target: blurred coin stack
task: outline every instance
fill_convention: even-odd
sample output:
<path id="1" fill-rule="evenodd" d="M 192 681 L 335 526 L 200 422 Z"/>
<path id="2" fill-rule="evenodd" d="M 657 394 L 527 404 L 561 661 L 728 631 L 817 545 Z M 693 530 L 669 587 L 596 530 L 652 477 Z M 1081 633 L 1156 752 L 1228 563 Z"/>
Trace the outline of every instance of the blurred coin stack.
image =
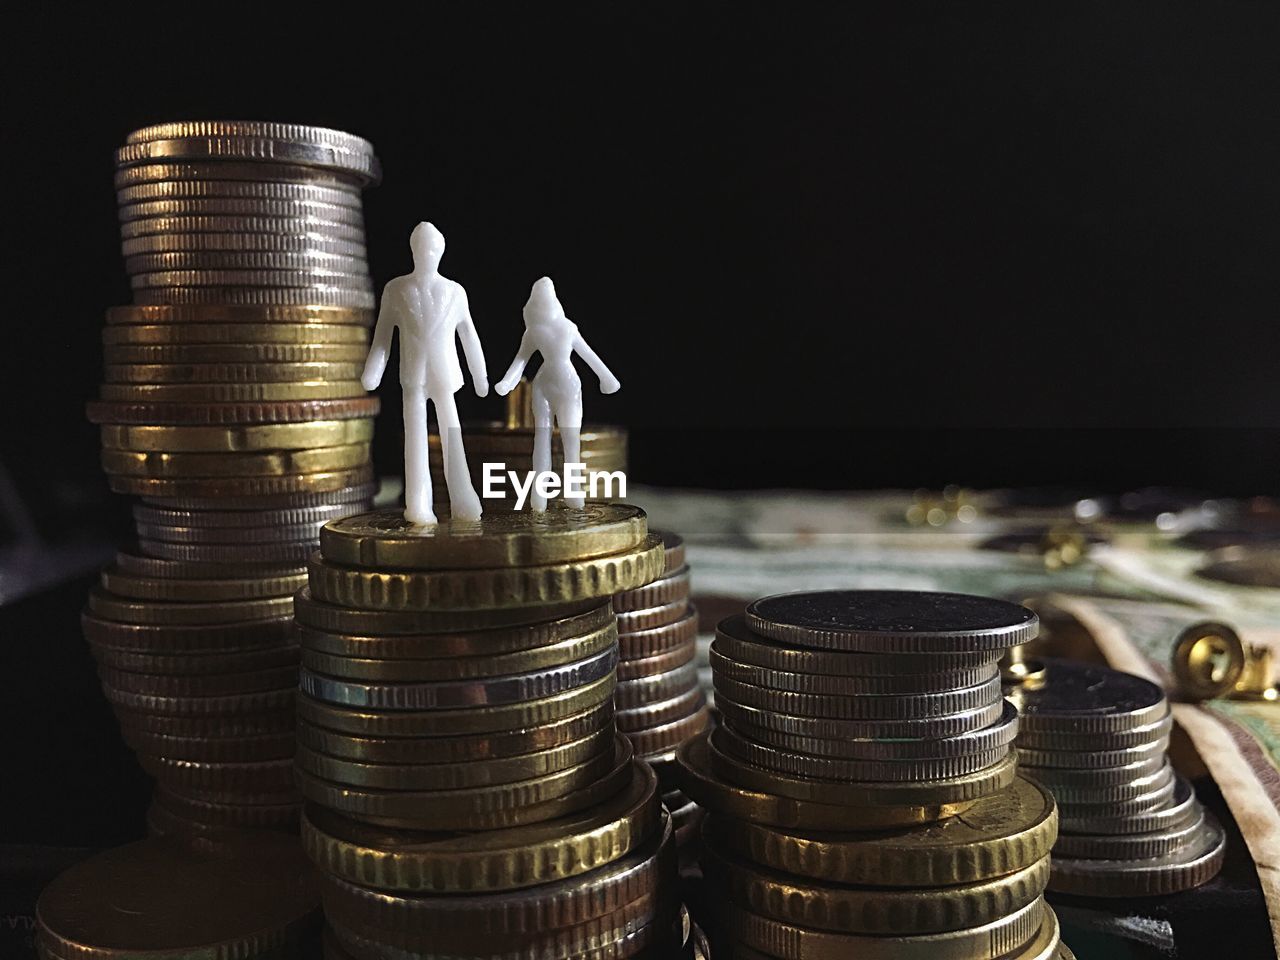
<path id="1" fill-rule="evenodd" d="M 1023 682 L 1009 687 L 1008 696 L 1019 707 L 1021 722 L 1017 743 L 1023 771 L 1051 790 L 1059 803 L 1061 829 L 1054 851 L 1050 890 L 1093 897 L 1130 897 L 1166 894 L 1193 888 L 1215 877 L 1222 866 L 1226 837 L 1220 825 L 1202 808 L 1190 784 L 1173 770 L 1166 756 L 1173 721 L 1163 690 L 1139 677 L 1097 665 L 1047 658 L 1026 661 Z"/>
<path id="2" fill-rule="evenodd" d="M 683 924 L 675 886 L 675 847 L 669 818 L 661 808 L 656 778 L 615 731 L 613 699 L 618 657 L 611 594 L 639 588 L 662 573 L 663 547 L 648 531 L 644 512 L 623 504 L 588 504 L 584 510 L 554 509 L 542 514 L 493 512 L 474 523 L 443 518 L 434 528 L 409 524 L 397 510 L 350 517 L 327 525 L 296 605 L 302 656 L 297 775 L 308 803 L 303 822 L 304 845 L 322 871 L 328 957 L 361 960 L 422 957 L 587 958 L 692 956 L 694 933 Z"/>
<path id="3" fill-rule="evenodd" d="M 663 576 L 642 587 L 613 597 L 619 640 L 619 678 L 615 699 L 617 728 L 629 738 L 638 756 L 650 763 L 658 774 L 664 804 L 671 814 L 683 866 L 695 853 L 702 810 L 680 792 L 673 779 L 674 752 L 681 744 L 702 732 L 710 724 L 710 713 L 697 676 L 697 612 L 690 600 L 690 578 L 683 541 L 677 534 L 661 533 L 665 555 Z"/>
<path id="4" fill-rule="evenodd" d="M 126 740 L 159 785 L 149 817 L 154 832 L 206 835 L 236 826 L 289 827 L 297 823 L 298 798 L 291 771 L 298 650 L 292 631 L 292 595 L 305 581 L 305 559 L 317 546 L 320 527 L 329 519 L 368 509 L 374 489 L 369 447 L 378 404 L 358 383 L 373 314 L 359 194 L 377 175 L 377 162 L 367 141 L 335 131 L 277 123 L 168 123 L 134 132 L 117 154 L 116 182 L 125 257 L 138 304 L 109 310 L 103 335 L 106 382 L 87 414 L 100 426 L 103 464 L 113 490 L 143 498 L 134 509 L 138 549 L 121 552 L 90 597 L 83 626 Z"/>
<path id="5" fill-rule="evenodd" d="M 1005 649 L 1032 639 L 1038 626 L 1034 613 L 1012 603 L 962 595 L 881 591 L 832 591 L 767 597 L 721 623 L 710 652 L 721 726 L 681 747 L 677 755 L 681 789 L 707 810 L 701 859 L 705 880 L 702 898 L 717 955 L 753 958 L 928 958 L 932 960 L 1048 960 L 1072 956 L 1060 940 L 1057 919 L 1043 898 L 1058 818 L 1051 794 L 1015 771 L 1016 712 L 1001 697 L 998 661 Z"/>
<path id="6" fill-rule="evenodd" d="M 484 466 L 486 462 L 500 464 L 504 483 L 500 488 L 505 497 L 486 499 L 486 508 L 514 507 L 515 494 L 505 471 L 515 471 L 522 480 L 533 468 L 534 437 L 531 387 L 528 379 L 521 379 L 514 390 L 505 397 L 505 420 L 470 422 L 462 425 L 469 471 L 477 491 L 484 489 Z M 627 434 L 624 428 L 613 425 L 585 424 L 579 432 L 580 457 L 586 471 L 586 482 L 595 473 L 625 472 L 627 468 Z M 430 433 L 429 440 L 433 501 L 438 508 L 447 509 L 448 503 L 439 433 Z M 564 467 L 563 451 L 559 431 L 554 429 L 551 441 L 551 470 L 563 476 Z M 621 499 L 617 484 L 613 484 L 611 496 L 606 497 L 603 482 L 598 489 L 600 499 Z"/>

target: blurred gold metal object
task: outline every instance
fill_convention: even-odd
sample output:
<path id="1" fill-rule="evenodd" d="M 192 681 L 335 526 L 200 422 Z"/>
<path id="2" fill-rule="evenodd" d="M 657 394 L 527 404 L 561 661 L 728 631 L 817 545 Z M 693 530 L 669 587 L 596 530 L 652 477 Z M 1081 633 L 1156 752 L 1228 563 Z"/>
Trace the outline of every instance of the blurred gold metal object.
<path id="1" fill-rule="evenodd" d="M 1014 684 L 1034 689 L 1043 685 L 1046 670 L 1042 662 L 1036 659 L 1029 659 L 1023 645 L 1009 648 L 999 662 L 1003 684 Z"/>
<path id="2" fill-rule="evenodd" d="M 1041 539 L 1039 549 L 1047 569 L 1055 570 L 1074 565 L 1084 559 L 1089 544 L 1083 533 L 1076 529 L 1059 527 L 1048 530 Z"/>
<path id="3" fill-rule="evenodd" d="M 1181 632 L 1174 650 L 1172 668 L 1180 690 L 1188 698 L 1196 701 L 1222 697 L 1241 699 L 1276 700 L 1280 695 L 1276 686 L 1272 651 L 1265 647 L 1245 644 L 1236 631 L 1224 623 L 1208 621 L 1190 625 Z"/>
<path id="4" fill-rule="evenodd" d="M 507 429 L 532 429 L 534 425 L 533 419 L 531 386 L 528 380 L 522 377 L 515 387 L 506 397 L 505 416 L 505 425 Z"/>
<path id="5" fill-rule="evenodd" d="M 971 501 L 971 491 L 955 485 L 948 485 L 940 492 L 921 489 L 916 491 L 912 505 L 907 509 L 905 517 L 908 523 L 914 526 L 926 526 L 941 527 L 953 521 L 964 523 L 972 522 L 977 516 L 977 508 Z"/>

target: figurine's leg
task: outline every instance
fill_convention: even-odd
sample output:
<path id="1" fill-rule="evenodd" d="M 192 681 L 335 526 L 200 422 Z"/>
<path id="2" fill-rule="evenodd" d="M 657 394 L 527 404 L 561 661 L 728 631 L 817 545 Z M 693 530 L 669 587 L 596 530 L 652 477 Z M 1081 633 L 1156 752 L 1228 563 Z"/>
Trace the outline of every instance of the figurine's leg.
<path id="1" fill-rule="evenodd" d="M 436 524 L 436 519 L 432 507 L 432 497 L 426 404 L 428 400 L 423 386 L 405 385 L 402 398 L 405 435 L 405 518 L 411 522 L 428 525 Z"/>
<path id="2" fill-rule="evenodd" d="M 464 520 L 478 520 L 482 514 L 482 506 L 471 480 L 462 439 L 460 423 L 453 394 L 445 392 L 442 396 L 433 397 L 442 443 L 443 464 L 452 518 Z"/>
<path id="3" fill-rule="evenodd" d="M 551 446 L 552 416 L 549 400 L 535 377 L 532 387 L 532 403 L 534 423 L 533 469 L 536 477 L 551 470 Z M 539 495 L 534 489 L 529 496 L 531 509 L 536 512 L 545 511 L 547 504 L 546 498 Z"/>
<path id="4" fill-rule="evenodd" d="M 560 433 L 566 470 L 568 463 L 580 463 L 580 434 L 582 414 L 582 406 L 580 398 L 562 400 L 554 416 Z M 565 497 L 570 506 L 581 508 L 585 505 L 585 496 Z"/>

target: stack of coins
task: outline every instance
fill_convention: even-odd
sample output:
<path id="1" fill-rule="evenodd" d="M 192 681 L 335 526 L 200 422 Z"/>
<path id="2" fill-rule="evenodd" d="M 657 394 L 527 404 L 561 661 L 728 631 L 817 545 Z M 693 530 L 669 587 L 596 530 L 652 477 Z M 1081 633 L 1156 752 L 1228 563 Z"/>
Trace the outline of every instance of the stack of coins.
<path id="1" fill-rule="evenodd" d="M 701 732 L 710 724 L 709 708 L 697 676 L 697 612 L 690 600 L 690 575 L 682 538 L 672 533 L 661 533 L 665 556 L 663 577 L 638 589 L 618 594 L 613 599 L 619 632 L 619 680 L 615 697 L 617 726 L 629 739 L 638 755 L 655 767 L 662 788 L 664 804 L 671 814 L 683 866 L 695 855 L 701 809 L 675 786 L 672 771 L 676 748 Z"/>
<path id="2" fill-rule="evenodd" d="M 1034 613 L 1012 603 L 962 595 L 879 591 L 833 591 L 768 597 L 721 623 L 710 652 L 721 726 L 677 751 L 681 789 L 707 810 L 701 857 L 715 949 L 734 957 L 907 957 L 1042 960 L 1072 955 L 1060 941 L 1057 919 L 1043 900 L 1057 818 L 1052 795 L 1015 772 L 1016 711 L 1001 698 L 998 659 L 1007 648 L 1030 640 L 1038 629 Z"/>
<path id="3" fill-rule="evenodd" d="M 1023 681 L 1011 687 L 1007 695 L 1018 705 L 1022 720 L 1017 742 L 1023 770 L 1053 791 L 1061 811 L 1061 830 L 1054 852 L 1050 890 L 1095 897 L 1129 897 L 1165 894 L 1193 888 L 1213 878 L 1222 867 L 1225 845 L 1224 830 L 1200 805 L 1190 784 L 1173 770 L 1166 756 L 1173 719 L 1163 692 L 1154 684 L 1135 676 L 1096 665 L 1047 658 L 1028 662 Z"/>
<path id="4" fill-rule="evenodd" d="M 298 650 L 292 634 L 292 596 L 305 581 L 305 562 L 327 520 L 368 509 L 374 490 L 369 448 L 378 403 L 358 383 L 372 319 L 359 192 L 377 173 L 369 144 L 336 131 L 274 124 L 166 124 L 135 132 L 118 154 L 117 184 L 126 259 L 140 304 L 109 310 L 103 335 L 107 382 L 87 413 L 101 428 L 102 460 L 113 490 L 143 498 L 134 510 L 138 549 L 121 552 L 90 597 L 83 625 L 125 738 L 160 784 L 149 816 L 153 831 L 204 835 L 232 826 L 296 826 L 299 802 L 291 771 Z"/>
<path id="5" fill-rule="evenodd" d="M 375 301 L 366 263 L 361 189 L 379 179 L 380 167 L 369 141 L 337 130 L 292 124 L 234 121 L 197 121 L 159 124 L 133 131 L 116 154 L 116 183 L 124 254 L 136 303 L 240 305 L 319 305 L 371 308 Z M 305 361 L 257 359 L 243 362 L 309 362 Z"/>
<path id="6" fill-rule="evenodd" d="M 393 510 L 328 523 L 296 608 L 303 655 L 299 717 L 298 777 L 308 804 L 303 823 L 304 846 L 322 870 L 329 957 L 365 960 L 435 956 L 560 958 L 667 957 L 693 935 L 683 927 L 674 886 L 675 852 L 671 824 L 660 806 L 656 778 L 615 731 L 613 708 L 617 661 L 616 627 L 608 597 L 654 580 L 663 568 L 662 541 L 648 534 L 644 512 L 626 505 L 590 504 L 583 510 L 487 513 L 478 523 L 443 519 L 434 527 L 414 526 Z"/>
<path id="7" fill-rule="evenodd" d="M 67 870 L 44 889 L 37 904 L 36 943 L 41 960 L 90 960 L 127 957 L 139 960 L 184 957 L 280 960 L 313 956 L 319 923 L 320 905 L 315 872 L 300 849 L 296 838 L 277 835 L 237 833 L 217 848 L 203 848 L 156 837 L 101 853 Z"/>

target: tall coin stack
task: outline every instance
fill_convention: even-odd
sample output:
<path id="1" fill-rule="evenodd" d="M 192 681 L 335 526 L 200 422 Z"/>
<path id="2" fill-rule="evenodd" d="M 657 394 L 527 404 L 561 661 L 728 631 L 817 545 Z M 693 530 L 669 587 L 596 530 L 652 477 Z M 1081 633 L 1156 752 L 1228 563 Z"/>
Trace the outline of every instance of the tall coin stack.
<path id="1" fill-rule="evenodd" d="M 361 213 L 361 190 L 377 178 L 377 162 L 367 141 L 338 131 L 280 124 L 203 122 L 164 124 L 133 132 L 117 154 L 116 180 L 124 253 L 137 305 L 109 310 L 103 335 L 106 382 L 87 413 L 101 428 L 102 460 L 113 490 L 143 498 L 134 509 L 138 547 L 121 553 L 90 596 L 83 626 L 125 738 L 159 784 L 148 820 L 155 832 L 206 835 L 231 827 L 296 825 L 299 805 L 291 771 L 298 650 L 292 631 L 292 595 L 305 581 L 305 563 L 326 520 L 367 509 L 374 490 L 369 448 L 378 403 L 358 383 L 373 314 Z"/>
<path id="2" fill-rule="evenodd" d="M 491 512 L 475 523 L 445 519 L 432 528 L 409 524 L 397 510 L 350 517 L 327 525 L 296 606 L 303 657 L 299 711 L 298 778 L 308 803 L 303 820 L 304 845 L 321 870 L 329 957 L 360 960 L 451 956 L 537 959 L 671 957 L 677 943 L 694 939 L 682 922 L 675 887 L 675 847 L 669 818 L 661 809 L 655 776 L 615 731 L 613 705 L 617 663 L 616 627 L 608 597 L 656 579 L 663 567 L 662 542 L 648 534 L 644 512 L 622 504 L 588 504 L 584 510 L 554 509 L 542 514 Z"/>
<path id="3" fill-rule="evenodd" d="M 617 728 L 629 738 L 637 754 L 656 769 L 663 792 L 663 802 L 671 814 L 683 865 L 694 855 L 702 810 L 679 791 L 673 780 L 674 753 L 681 744 L 702 732 L 710 722 L 710 713 L 697 676 L 697 611 L 689 599 L 690 581 L 683 540 L 676 534 L 662 533 L 665 561 L 663 576 L 641 588 L 616 595 L 612 600 L 618 625 L 620 655 L 615 699 Z"/>
<path id="4" fill-rule="evenodd" d="M 721 623 L 710 652 L 721 726 L 683 746 L 677 754 L 682 790 L 708 811 L 703 830 L 704 901 L 716 952 L 735 958 L 927 958 L 931 960 L 1047 960 L 1072 956 L 1060 940 L 1057 919 L 1043 898 L 1058 818 L 1053 798 L 1043 787 L 1017 775 L 1012 742 L 1017 730 L 1017 713 L 1001 698 L 998 659 L 1007 648 L 1029 641 L 1038 629 L 1034 613 L 1012 603 L 962 595 L 880 591 L 834 591 L 766 597 Z"/>
<path id="5" fill-rule="evenodd" d="M 1220 825 L 1202 808 L 1190 784 L 1173 770 L 1166 756 L 1173 719 L 1163 691 L 1153 683 L 1133 675 L 1090 664 L 1046 658 L 1026 662 L 1025 679 L 1007 692 L 1022 713 L 1017 743 L 1023 771 L 1053 791 L 1061 812 L 1061 830 L 1055 846 L 1050 890 L 1093 897 L 1130 897 L 1166 894 L 1193 888 L 1215 877 L 1222 866 L 1226 837 Z"/>

